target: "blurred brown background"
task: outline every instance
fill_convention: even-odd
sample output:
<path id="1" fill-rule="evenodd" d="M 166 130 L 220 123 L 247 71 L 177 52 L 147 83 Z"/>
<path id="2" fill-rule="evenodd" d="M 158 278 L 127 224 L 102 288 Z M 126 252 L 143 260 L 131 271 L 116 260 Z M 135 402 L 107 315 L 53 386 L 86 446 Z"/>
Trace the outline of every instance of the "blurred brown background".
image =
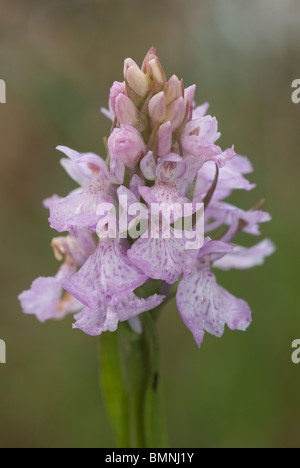
<path id="1" fill-rule="evenodd" d="M 217 273 L 219 281 L 233 293 L 246 299 L 252 307 L 254 322 L 247 334 L 227 331 L 223 340 L 208 335 L 200 352 L 179 317 L 174 303 L 164 314 L 160 323 L 165 401 L 171 443 L 172 447 L 300 447 L 300 367 L 291 363 L 291 341 L 300 337 L 299 286 L 299 212 L 296 204 L 299 196 L 300 107 L 291 102 L 291 82 L 300 76 L 300 4 L 298 0 L 164 0 L 157 2 L 142 0 L 38 0 L 34 1 L 0 0 L 0 76 L 7 84 L 7 104 L 0 104 L 1 311 L 0 316 L 0 338 L 7 342 L 7 365 L 0 365 L 0 447 L 114 447 L 114 440 L 98 388 L 97 363 L 97 340 L 71 328 L 72 319 L 41 325 L 32 317 L 23 316 L 17 300 L 18 293 L 29 287 L 33 279 L 41 275 L 53 275 L 57 268 L 49 244 L 54 233 L 48 226 L 47 213 L 41 206 L 42 200 L 53 193 L 64 195 L 74 187 L 58 163 L 60 156 L 54 149 L 59 143 L 81 151 L 104 153 L 102 137 L 109 133 L 110 124 L 99 112 L 100 106 L 107 105 L 109 89 L 114 80 L 122 80 L 122 61 L 129 56 L 140 63 L 151 45 L 155 45 L 168 75 L 184 77 L 186 86 L 197 82 L 197 102 L 211 102 L 210 112 L 218 117 L 224 148 L 235 142 L 237 151 L 250 157 L 256 169 L 250 179 L 259 185 L 253 193 L 237 193 L 232 199 L 244 208 L 252 207 L 261 197 L 267 197 L 267 208 L 273 215 L 273 222 L 262 227 L 264 235 L 272 238 L 279 250 L 263 267 L 244 272 Z"/>

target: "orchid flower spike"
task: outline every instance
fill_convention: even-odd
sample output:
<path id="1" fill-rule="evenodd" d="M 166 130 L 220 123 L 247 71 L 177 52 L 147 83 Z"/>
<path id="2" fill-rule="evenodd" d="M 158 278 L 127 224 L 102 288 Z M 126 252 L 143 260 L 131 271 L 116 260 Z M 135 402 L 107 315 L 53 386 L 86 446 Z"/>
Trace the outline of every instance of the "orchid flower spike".
<path id="1" fill-rule="evenodd" d="M 64 146 L 56 148 L 65 155 L 61 160 L 61 165 L 78 186 L 71 193 L 62 196 L 54 195 L 43 203 L 48 210 L 50 226 L 60 234 L 52 242 L 55 256 L 62 264 L 55 276 L 38 278 L 19 298 L 24 313 L 34 315 L 42 322 L 51 319 L 61 319 L 67 314 L 75 314 L 74 328 L 93 336 L 117 329 L 119 322 L 131 321 L 145 312 L 162 307 L 170 294 L 176 294 L 177 305 L 180 316 L 200 347 L 206 332 L 221 338 L 227 325 L 231 330 L 246 330 L 251 322 L 251 309 L 245 301 L 235 297 L 218 284 L 213 269 L 246 269 L 260 264 L 275 251 L 274 243 L 266 239 L 247 249 L 234 243 L 236 234 L 242 231 L 251 236 L 260 236 L 260 225 L 272 218 L 260 207 L 245 211 L 226 201 L 234 190 L 250 191 L 256 186 L 245 178 L 253 169 L 249 159 L 237 154 L 234 147 L 222 148 L 219 142 L 221 135 L 216 117 L 207 114 L 209 104 L 195 105 L 196 85 L 185 87 L 182 80 L 175 75 L 167 78 L 155 49 L 151 48 L 140 67 L 131 59 L 125 59 L 123 80 L 114 82 L 109 94 L 108 108 L 102 111 L 114 122 L 107 140 L 107 153 L 104 158 L 92 153 L 80 153 Z M 201 224 L 195 220 L 200 205 L 204 214 Z M 194 233 L 202 242 L 187 242 L 187 236 Z M 185 223 L 189 219 L 192 229 L 188 231 Z"/>

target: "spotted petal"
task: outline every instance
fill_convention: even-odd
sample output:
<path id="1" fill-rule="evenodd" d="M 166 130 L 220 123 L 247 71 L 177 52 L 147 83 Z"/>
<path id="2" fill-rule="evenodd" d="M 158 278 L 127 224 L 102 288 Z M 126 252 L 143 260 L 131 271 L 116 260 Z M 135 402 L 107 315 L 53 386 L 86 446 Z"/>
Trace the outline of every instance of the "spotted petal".
<path id="1" fill-rule="evenodd" d="M 99 219 L 97 212 L 98 206 L 102 203 L 110 202 L 111 200 L 104 190 L 100 187 L 96 185 L 91 185 L 84 189 L 78 189 L 72 192 L 66 198 L 52 198 L 48 203 L 50 214 L 49 220 L 51 227 L 59 232 L 69 231 L 73 234 L 77 234 L 78 230 L 94 226 Z"/>
<path id="2" fill-rule="evenodd" d="M 128 256 L 132 263 L 136 265 L 143 270 L 145 274 L 151 278 L 164 280 L 169 284 L 175 283 L 183 273 L 185 265 L 185 260 L 186 252 L 185 248 L 186 242 L 184 238 L 174 238 L 174 231 L 170 228 L 170 238 L 162 238 L 162 235 L 158 238 L 153 238 L 149 231 L 147 234 L 148 238 L 144 237 L 143 236 L 134 243 L 128 252 Z"/>
<path id="3" fill-rule="evenodd" d="M 146 311 L 151 310 L 159 306 L 162 302 L 165 296 L 154 295 L 146 299 L 140 298 L 132 293 L 122 299 L 115 305 L 108 305 L 104 302 L 100 304 L 97 308 L 93 309 L 84 308 L 80 313 L 75 316 L 76 322 L 73 327 L 81 330 L 85 333 L 92 336 L 97 336 L 106 331 L 110 331 L 112 332 L 116 330 L 119 322 L 126 321 Z"/>
<path id="4" fill-rule="evenodd" d="M 151 208 L 152 212 L 159 211 L 161 208 L 170 211 L 170 222 L 172 223 L 176 221 L 180 218 L 184 217 L 184 205 L 186 204 L 191 206 L 190 214 L 195 213 L 195 206 L 191 203 L 189 199 L 179 193 L 174 185 L 166 185 L 163 183 L 159 183 L 151 187 L 144 186 L 139 188 L 139 192 L 143 198 Z M 158 215 L 158 212 L 155 213 Z"/>
<path id="5" fill-rule="evenodd" d="M 96 251 L 87 261 L 80 270 L 65 281 L 63 285 L 66 290 L 90 309 L 98 308 L 103 301 L 107 303 L 115 303 L 122 298 L 132 292 L 138 287 L 142 285 L 148 278 L 137 266 L 133 265 L 127 256 L 126 248 L 118 243 L 116 239 L 109 239 L 104 241 L 100 241 Z"/>
<path id="6" fill-rule="evenodd" d="M 205 331 L 220 338 L 224 332 L 226 323 L 231 330 L 240 330 L 245 331 L 251 323 L 251 312 L 248 304 L 244 301 L 235 297 L 218 285 L 214 276 L 211 272 L 208 264 L 199 262 L 190 276 L 186 276 L 179 285 L 177 295 L 177 304 L 179 312 L 185 324 L 192 333 L 198 346 L 201 346 Z"/>

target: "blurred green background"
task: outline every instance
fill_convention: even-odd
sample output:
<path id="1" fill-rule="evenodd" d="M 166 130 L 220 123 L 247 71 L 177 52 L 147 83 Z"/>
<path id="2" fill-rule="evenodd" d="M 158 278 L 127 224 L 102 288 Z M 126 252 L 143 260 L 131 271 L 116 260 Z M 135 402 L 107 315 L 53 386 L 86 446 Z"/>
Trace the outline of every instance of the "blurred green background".
<path id="1" fill-rule="evenodd" d="M 114 438 L 98 388 L 97 363 L 97 340 L 71 328 L 72 319 L 40 325 L 34 318 L 22 315 L 16 296 L 39 275 L 54 275 L 57 267 L 49 245 L 53 235 L 40 201 L 54 193 L 66 195 L 74 186 L 58 163 L 59 155 L 54 149 L 59 143 L 80 150 L 104 154 L 102 137 L 109 134 L 110 123 L 99 113 L 100 106 L 107 105 L 109 89 L 113 81 L 122 79 L 123 60 L 129 56 L 140 63 L 151 45 L 155 45 L 167 73 L 184 77 L 186 85 L 197 83 L 196 102 L 210 101 L 210 112 L 219 119 L 223 148 L 235 143 L 237 151 L 250 157 L 256 169 L 250 180 L 257 183 L 257 189 L 250 193 L 236 193 L 233 200 L 244 208 L 252 207 L 262 196 L 267 198 L 267 209 L 273 214 L 273 222 L 263 226 L 263 234 L 272 238 L 277 245 L 278 251 L 263 267 L 243 272 L 218 273 L 218 280 L 234 294 L 247 300 L 253 311 L 253 324 L 246 334 L 227 330 L 222 340 L 207 335 L 202 350 L 198 350 L 191 335 L 182 322 L 173 303 L 164 313 L 159 323 L 161 342 L 165 403 L 171 447 L 300 447 L 300 367 L 291 363 L 291 342 L 300 337 L 299 289 L 299 213 L 296 205 L 299 194 L 300 107 L 291 102 L 291 82 L 300 76 L 300 4 L 298 0 L 164 0 L 157 2 L 142 0 L 38 0 L 34 1 L 0 0 L 0 77 L 7 83 L 7 104 L 0 105 L 1 308 L 0 319 L 0 338 L 7 342 L 7 365 L 0 365 L 0 447 L 114 447 Z M 242 237 L 248 243 L 254 240 Z"/>

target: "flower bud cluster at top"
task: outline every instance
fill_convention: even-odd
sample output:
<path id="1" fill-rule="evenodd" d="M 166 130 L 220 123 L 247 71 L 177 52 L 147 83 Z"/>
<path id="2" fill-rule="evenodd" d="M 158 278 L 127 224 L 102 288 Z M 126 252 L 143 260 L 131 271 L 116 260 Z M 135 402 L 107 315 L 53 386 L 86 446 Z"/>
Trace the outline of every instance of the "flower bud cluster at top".
<path id="1" fill-rule="evenodd" d="M 141 68 L 131 59 L 126 59 L 124 65 L 124 83 L 115 82 L 110 92 L 109 108 L 114 121 L 114 127 L 119 128 L 126 127 L 126 132 L 113 132 L 113 138 L 119 156 L 127 167 L 133 168 L 145 154 L 146 151 L 152 151 L 155 159 L 163 155 L 161 150 L 164 143 L 167 150 L 178 154 L 182 153 L 180 142 L 180 136 L 187 122 L 191 119 L 196 86 L 194 85 L 184 90 L 183 80 L 180 80 L 174 75 L 168 80 L 153 47 L 145 58 Z M 111 153 L 115 154 L 115 147 Z"/>

